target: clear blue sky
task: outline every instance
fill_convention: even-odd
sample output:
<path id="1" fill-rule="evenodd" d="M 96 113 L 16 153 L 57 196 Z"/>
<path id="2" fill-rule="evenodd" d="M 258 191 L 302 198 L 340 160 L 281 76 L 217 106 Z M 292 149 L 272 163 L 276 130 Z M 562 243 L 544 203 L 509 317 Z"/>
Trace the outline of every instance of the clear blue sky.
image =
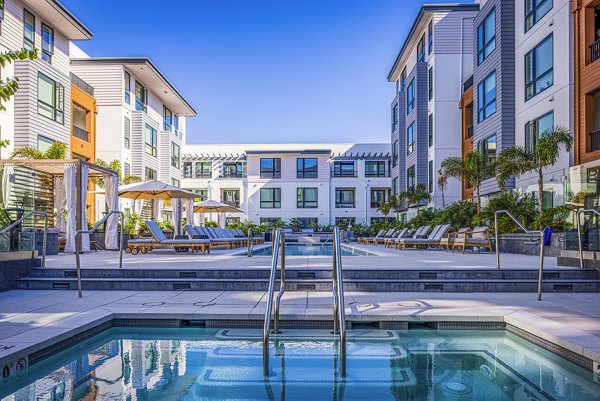
<path id="1" fill-rule="evenodd" d="M 91 56 L 149 56 L 198 111 L 198 117 L 188 119 L 188 143 L 384 142 L 390 141 L 389 107 L 395 86 L 385 80 L 390 68 L 423 2 L 416 0 L 173 0 L 169 2 L 150 0 L 62 0 L 63 4 L 95 33 L 91 41 L 77 43 Z"/>

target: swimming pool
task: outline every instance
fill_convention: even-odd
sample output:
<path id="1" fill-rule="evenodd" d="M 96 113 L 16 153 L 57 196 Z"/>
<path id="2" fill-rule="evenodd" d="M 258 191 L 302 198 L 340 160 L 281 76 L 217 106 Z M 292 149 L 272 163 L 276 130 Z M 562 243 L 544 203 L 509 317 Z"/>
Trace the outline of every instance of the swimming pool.
<path id="1" fill-rule="evenodd" d="M 333 246 L 330 244 L 292 244 L 286 243 L 286 256 L 333 256 Z M 341 252 L 342 256 L 372 256 L 374 254 L 361 250 L 345 246 L 341 246 Z M 257 256 L 271 256 L 272 250 L 272 246 L 269 246 L 252 251 L 252 255 Z"/>
<path id="2" fill-rule="evenodd" d="M 353 329 L 348 332 L 347 379 L 341 380 L 337 374 L 335 349 L 329 330 L 285 330 L 279 341 L 271 341 L 270 376 L 263 379 L 260 339 L 261 329 L 150 329 L 114 328 L 34 365 L 22 376 L 0 384 L 0 400 L 183 400 L 332 400 L 479 400 L 499 401 L 600 400 L 600 384 L 593 382 L 591 373 L 512 334 L 502 331 L 383 330 Z"/>

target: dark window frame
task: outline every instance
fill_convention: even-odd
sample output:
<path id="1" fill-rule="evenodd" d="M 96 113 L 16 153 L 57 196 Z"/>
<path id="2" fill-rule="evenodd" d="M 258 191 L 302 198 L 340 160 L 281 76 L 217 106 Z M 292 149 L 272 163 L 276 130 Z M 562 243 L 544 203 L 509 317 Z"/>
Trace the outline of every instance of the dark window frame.
<path id="1" fill-rule="evenodd" d="M 434 126 L 433 113 L 428 114 L 428 147 L 432 147 L 433 146 L 434 138 Z"/>
<path id="2" fill-rule="evenodd" d="M 228 205 L 240 208 L 240 189 L 229 189 L 225 188 L 227 189 L 221 189 L 221 199 L 222 203 L 228 204 Z M 226 194 L 233 195 L 233 201 L 230 201 L 226 200 Z"/>
<path id="3" fill-rule="evenodd" d="M 181 146 L 173 141 L 171 141 L 171 167 L 173 167 L 179 169 L 181 168 Z"/>
<path id="4" fill-rule="evenodd" d="M 260 209 L 281 209 L 281 188 L 261 188 L 259 193 L 260 201 Z M 263 193 L 267 194 L 267 191 L 271 193 L 271 200 L 263 200 Z"/>
<path id="5" fill-rule="evenodd" d="M 425 60 L 425 34 L 423 34 L 419 40 L 417 44 L 417 62 L 424 62 Z"/>
<path id="6" fill-rule="evenodd" d="M 302 179 L 318 179 L 318 169 L 319 165 L 318 162 L 318 158 L 297 158 L 297 178 Z M 312 167 L 306 167 L 306 161 L 314 159 L 315 163 L 314 172 Z"/>
<path id="7" fill-rule="evenodd" d="M 413 122 L 407 127 L 406 132 L 406 143 L 407 149 L 406 147 L 407 155 L 408 155 L 412 154 L 416 149 L 415 123 L 416 122 Z"/>
<path id="8" fill-rule="evenodd" d="M 318 208 L 318 187 L 297 187 L 297 203 L 296 207 L 299 209 L 314 208 Z M 305 195 L 307 190 L 315 191 L 316 200 L 306 200 L 307 196 Z"/>
<path id="9" fill-rule="evenodd" d="M 479 151 L 485 156 L 485 161 L 486 165 L 490 165 L 494 163 L 496 159 L 498 150 L 497 145 L 497 134 L 495 133 L 486 137 L 479 141 L 478 146 Z M 494 156 L 490 157 L 488 153 L 490 153 L 489 143 L 492 138 L 494 138 L 495 147 L 494 150 Z"/>
<path id="10" fill-rule="evenodd" d="M 406 93 L 407 105 L 406 104 L 407 116 L 414 109 L 415 97 L 415 79 L 413 78 L 409 84 L 408 84 Z"/>
<path id="11" fill-rule="evenodd" d="M 136 80 L 135 83 L 135 106 L 136 110 L 141 111 L 147 113 L 148 94 L 147 89 L 143 84 Z M 138 86 L 140 89 L 140 96 L 138 96 Z"/>
<path id="12" fill-rule="evenodd" d="M 131 147 L 131 120 L 127 117 L 125 115 L 124 120 L 124 148 L 126 149 L 130 149 Z"/>
<path id="13" fill-rule="evenodd" d="M 554 109 L 541 115 L 536 118 L 529 121 L 525 124 L 525 140 L 524 147 L 526 151 L 533 152 L 540 135 L 544 132 L 539 130 L 539 124 L 541 120 L 549 116 L 552 116 L 552 128 L 554 125 Z"/>
<path id="14" fill-rule="evenodd" d="M 415 187 L 416 185 L 416 170 L 415 165 L 413 165 L 406 169 L 406 187 L 407 189 L 411 189 Z"/>
<path id="15" fill-rule="evenodd" d="M 356 188 L 335 188 L 335 208 L 342 208 L 346 209 L 351 208 L 356 208 Z M 343 193 L 352 193 L 352 200 L 351 202 L 343 200 Z"/>
<path id="16" fill-rule="evenodd" d="M 163 131 L 166 131 L 171 132 L 172 128 L 173 118 L 173 113 L 169 108 L 164 105 L 163 106 Z"/>
<path id="17" fill-rule="evenodd" d="M 196 178 L 212 178 L 212 168 L 213 166 L 211 161 L 198 161 L 194 163 L 193 174 L 195 179 Z"/>
<path id="18" fill-rule="evenodd" d="M 37 110 L 38 114 L 60 124 L 64 125 L 64 112 L 65 92 L 65 88 L 61 83 L 46 75 L 38 71 L 37 92 Z M 40 79 L 52 84 L 53 98 L 54 104 L 50 104 L 40 99 L 40 84 L 39 86 Z M 47 108 L 51 112 L 52 116 L 50 116 L 40 113 L 40 106 L 42 109 Z"/>
<path id="19" fill-rule="evenodd" d="M 384 188 L 371 188 L 370 191 L 370 208 L 373 209 L 377 209 L 381 203 L 385 203 L 388 199 L 388 190 Z M 374 197 L 375 194 L 383 194 L 383 195 L 380 200 L 380 196 L 378 195 Z"/>
<path id="20" fill-rule="evenodd" d="M 131 98 L 130 94 L 131 90 L 131 75 L 128 71 L 124 71 L 124 101 L 128 104 L 130 104 Z"/>
<path id="21" fill-rule="evenodd" d="M 236 161 L 232 162 L 224 162 L 222 165 L 222 178 L 244 178 L 245 174 L 245 164 L 241 161 Z M 231 167 L 234 166 L 235 171 L 233 174 Z"/>
<path id="22" fill-rule="evenodd" d="M 54 46 L 55 40 L 54 29 L 48 25 L 42 22 L 41 26 L 42 32 L 42 52 L 41 56 L 42 60 L 46 61 L 51 64 L 52 62 L 52 57 L 54 53 Z M 46 31 L 50 39 L 47 44 L 49 48 L 47 50 L 45 44 L 46 43 L 44 34 Z"/>
<path id="23" fill-rule="evenodd" d="M 35 50 L 35 30 L 36 32 L 35 25 L 36 19 L 34 14 L 30 12 L 26 9 L 23 10 L 23 47 L 28 50 Z M 32 20 L 32 24 L 27 23 L 27 19 L 28 15 Z M 31 30 L 27 29 L 31 26 Z M 27 36 L 31 34 L 31 38 Z"/>
<path id="24" fill-rule="evenodd" d="M 354 161 L 346 161 L 343 160 L 339 161 L 334 161 L 333 166 L 332 177 L 338 178 L 357 177 L 357 172 L 356 165 Z M 352 166 L 352 170 L 347 170 L 343 168 L 351 165 Z"/>
<path id="25" fill-rule="evenodd" d="M 433 193 L 433 182 L 434 178 L 433 165 L 433 160 L 429 160 L 428 163 L 428 191 L 430 194 Z"/>
<path id="26" fill-rule="evenodd" d="M 193 178 L 193 174 L 194 166 L 193 162 L 184 162 L 183 165 L 182 174 L 184 178 Z"/>
<path id="27" fill-rule="evenodd" d="M 397 127 L 398 129 L 399 119 L 399 105 L 400 104 L 396 103 L 392 106 L 392 132 L 396 131 Z"/>
<path id="28" fill-rule="evenodd" d="M 497 109 L 497 77 L 496 70 L 494 70 L 478 83 L 477 90 L 477 109 L 478 123 L 482 122 L 496 113 Z M 494 76 L 494 95 L 493 99 L 489 100 L 484 97 L 487 92 L 486 82 L 491 76 Z M 494 106 L 494 111 L 486 115 L 487 111 L 486 110 L 493 104 Z M 483 104 L 481 102 L 483 98 Z"/>
<path id="29" fill-rule="evenodd" d="M 399 141 L 397 140 L 395 140 L 392 145 L 392 167 L 396 167 L 399 163 Z"/>
<path id="30" fill-rule="evenodd" d="M 542 40 L 528 52 L 524 56 L 525 60 L 524 61 L 525 72 L 524 76 L 525 82 L 525 100 L 526 102 L 554 85 L 554 47 L 553 34 L 551 33 Z M 538 61 L 538 57 L 536 52 L 541 46 L 545 45 L 548 41 L 551 41 L 551 55 L 552 63 L 551 67 L 542 72 L 539 76 L 536 73 L 536 66 Z M 551 77 L 552 82 L 547 86 L 537 92 L 537 83 L 548 76 Z M 528 57 L 530 58 L 529 65 L 530 67 L 528 72 Z"/>
<path id="31" fill-rule="evenodd" d="M 486 16 L 483 20 L 479 25 L 477 29 L 477 57 L 478 65 L 480 65 L 493 53 L 496 48 L 496 38 L 497 34 L 496 23 L 496 10 L 494 7 Z M 485 29 L 488 19 L 492 17 L 492 14 L 494 19 L 494 33 L 491 38 L 487 38 Z M 493 45 L 493 49 L 492 47 L 488 52 L 488 48 Z"/>
<path id="32" fill-rule="evenodd" d="M 150 156 L 157 157 L 158 137 L 157 130 L 153 127 L 146 123 L 144 127 L 144 152 Z M 150 138 L 148 138 L 148 133 L 150 133 Z M 147 140 L 150 139 L 150 141 Z"/>
<path id="33" fill-rule="evenodd" d="M 431 101 L 433 98 L 433 92 L 434 88 L 433 81 L 433 66 L 428 69 L 428 99 Z"/>
<path id="34" fill-rule="evenodd" d="M 365 160 L 365 177 L 385 177 L 387 176 L 387 172 L 388 170 L 386 166 L 386 161 L 371 160 L 367 160 L 366 162 Z M 374 164 L 377 166 L 376 171 L 377 172 L 370 172 L 368 168 L 366 166 L 370 164 Z"/>
<path id="35" fill-rule="evenodd" d="M 281 158 L 260 158 L 259 164 L 260 168 L 259 174 L 261 179 L 281 179 Z M 263 161 L 271 161 L 273 167 L 263 167 Z"/>
<path id="36" fill-rule="evenodd" d="M 525 10 L 524 13 L 524 24 L 525 32 L 527 32 L 549 13 L 553 8 L 553 0 L 525 0 L 524 3 Z M 543 6 L 547 4 L 547 3 L 551 3 L 550 7 L 541 15 L 537 15 L 537 11 Z M 532 8 L 528 11 L 528 5 Z"/>
<path id="37" fill-rule="evenodd" d="M 155 170 L 148 167 L 145 167 L 145 173 L 144 171 L 145 179 L 146 181 L 155 180 L 159 179 L 158 178 L 158 172 Z"/>
<path id="38" fill-rule="evenodd" d="M 428 52 L 430 55 L 433 51 L 433 20 L 430 20 L 428 26 Z"/>

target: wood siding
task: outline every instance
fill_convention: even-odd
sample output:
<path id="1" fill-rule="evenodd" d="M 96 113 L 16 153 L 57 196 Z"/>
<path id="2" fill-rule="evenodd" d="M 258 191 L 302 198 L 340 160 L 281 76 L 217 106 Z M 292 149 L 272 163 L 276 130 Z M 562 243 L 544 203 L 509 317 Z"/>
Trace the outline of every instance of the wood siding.
<path id="1" fill-rule="evenodd" d="M 462 151 L 462 158 L 464 159 L 467 154 L 473 151 L 474 146 L 473 143 L 473 136 L 469 137 L 468 134 L 468 129 L 473 129 L 473 87 L 471 86 L 462 95 L 460 104 L 461 112 Z M 469 183 L 463 180 L 461 183 L 462 191 L 462 200 L 473 200 L 473 189 L 469 184 Z"/>

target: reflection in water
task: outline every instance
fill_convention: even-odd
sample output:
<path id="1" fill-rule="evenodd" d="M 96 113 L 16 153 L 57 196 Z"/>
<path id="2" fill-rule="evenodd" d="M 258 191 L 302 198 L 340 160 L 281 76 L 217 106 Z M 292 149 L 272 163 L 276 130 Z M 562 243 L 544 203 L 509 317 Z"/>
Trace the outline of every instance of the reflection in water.
<path id="1" fill-rule="evenodd" d="M 0 385 L 1 401 L 118 400 L 180 400 L 184 401 L 224 399 L 265 400 L 353 400 L 366 399 L 389 400 L 488 400 L 493 401 L 600 400 L 600 386 L 591 380 L 591 374 L 553 355 L 509 334 L 502 332 L 389 331 L 391 340 L 375 339 L 367 335 L 362 339 L 351 338 L 348 343 L 348 377 L 340 380 L 336 347 L 329 340 L 276 339 L 271 350 L 271 373 L 268 378 L 262 378 L 261 343 L 252 339 L 230 336 L 227 340 L 215 335 L 217 330 L 155 330 L 139 330 L 134 333 L 112 330 L 98 338 L 91 339 L 32 367 L 26 376 Z"/>

